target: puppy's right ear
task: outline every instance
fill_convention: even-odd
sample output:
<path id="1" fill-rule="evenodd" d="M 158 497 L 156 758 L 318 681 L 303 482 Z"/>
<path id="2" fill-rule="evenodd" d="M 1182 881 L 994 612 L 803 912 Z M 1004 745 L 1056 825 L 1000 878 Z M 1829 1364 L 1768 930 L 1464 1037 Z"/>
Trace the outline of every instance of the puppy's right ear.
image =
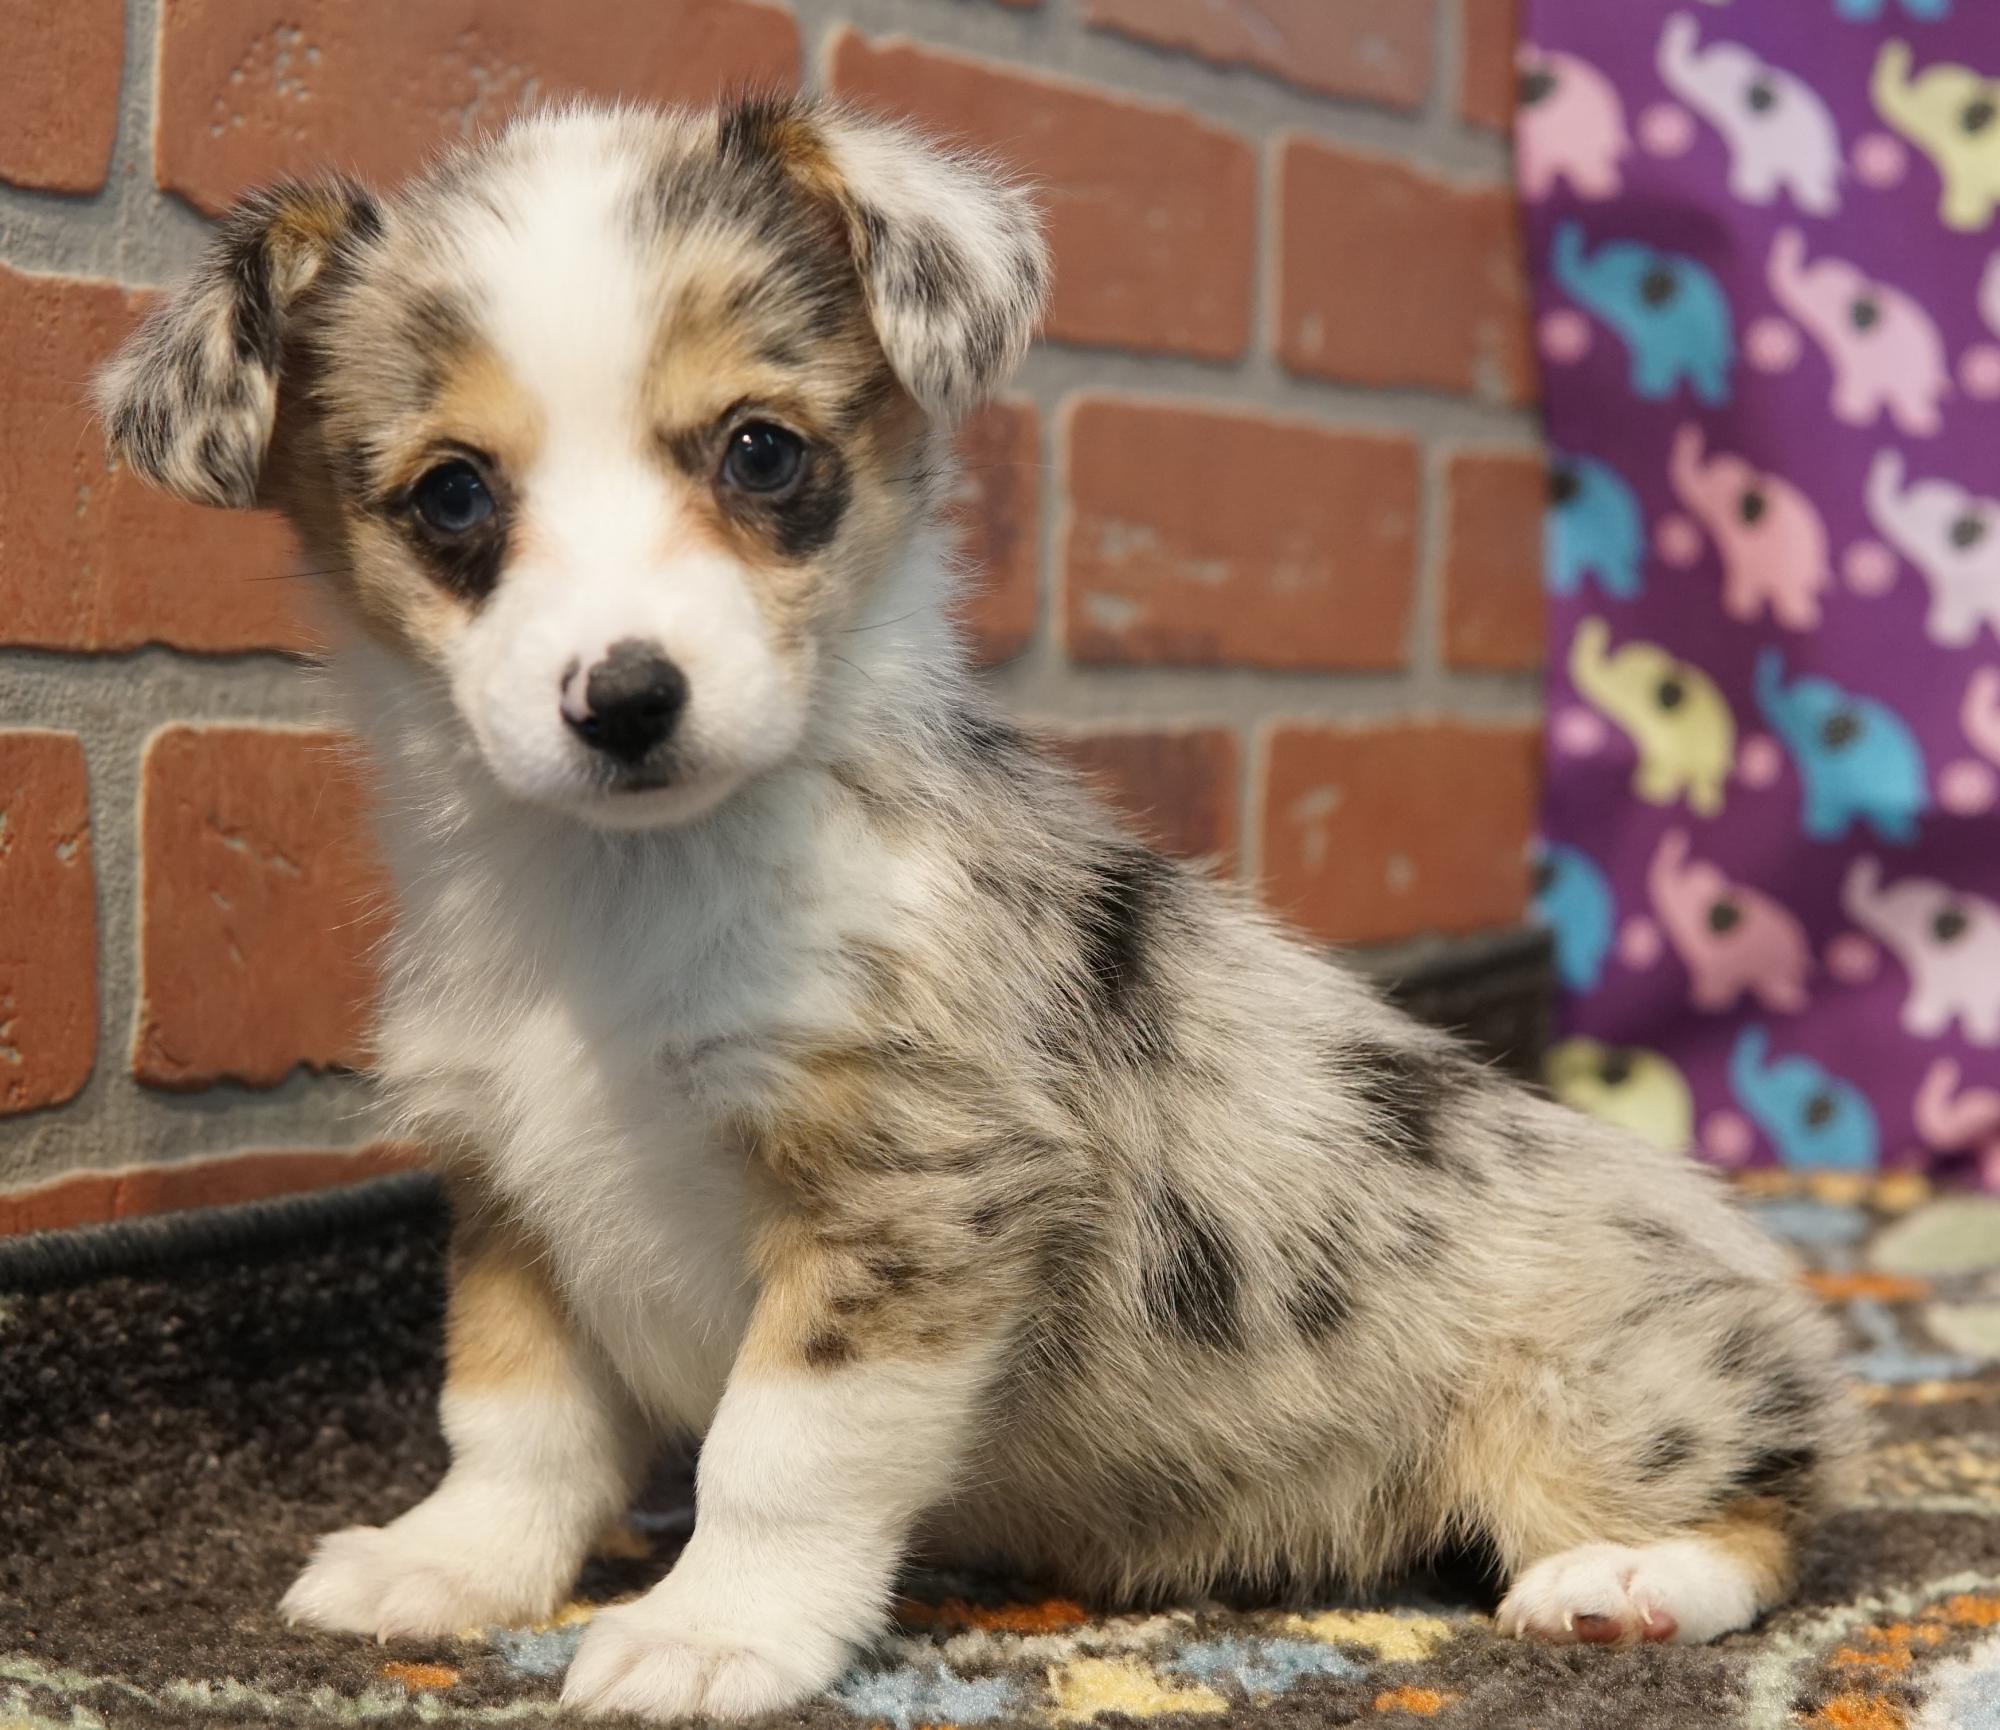
<path id="1" fill-rule="evenodd" d="M 209 505 L 248 507 L 257 504 L 276 419 L 279 381 L 290 335 L 309 292 L 340 255 L 365 246 L 381 233 L 380 211 L 368 192 L 342 178 L 284 184 L 248 197 L 227 215 L 195 273 L 165 297 L 95 380 L 93 393 L 114 454 L 143 477 L 182 498 Z"/>

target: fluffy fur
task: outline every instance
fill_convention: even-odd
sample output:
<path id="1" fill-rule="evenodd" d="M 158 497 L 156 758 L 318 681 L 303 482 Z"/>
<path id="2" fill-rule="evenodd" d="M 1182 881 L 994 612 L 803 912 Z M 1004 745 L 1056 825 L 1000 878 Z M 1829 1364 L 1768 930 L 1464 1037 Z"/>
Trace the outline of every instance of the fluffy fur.
<path id="1" fill-rule="evenodd" d="M 549 1612 L 664 1430 L 703 1435 L 696 1535 L 665 1582 L 591 1625 L 565 1697 L 590 1709 L 750 1714 L 822 1688 L 882 1625 L 896 1566 L 914 1550 L 984 1558 L 1120 1599 L 1369 1580 L 1462 1539 L 1488 1547 L 1513 1584 L 1506 1625 L 1548 1639 L 1704 1638 L 1746 1623 L 1787 1590 L 1793 1547 L 1853 1445 L 1823 1327 L 1775 1254 L 1690 1164 L 1504 1084 L 1268 920 L 1243 893 L 1149 852 L 973 690 L 947 618 L 952 569 L 939 525 L 951 420 L 996 387 L 1032 332 L 1047 274 L 1030 205 L 982 166 L 838 109 L 754 103 L 709 116 L 573 110 L 529 120 L 383 200 L 344 183 L 263 194 L 227 222 L 206 270 L 159 309 L 101 383 L 122 458 L 187 497 L 282 505 L 341 605 L 331 676 L 374 763 L 400 908 L 379 1045 L 384 1088 L 462 1192 L 443 1416 L 455 1460 L 443 1487 L 398 1522 L 327 1538 L 285 1602 L 295 1617 L 388 1637 Z M 636 639 L 685 670 L 688 705 L 672 737 L 640 765 L 607 765 L 563 718 L 579 669 Z M 796 433 L 807 455 L 783 498 L 734 487 L 722 455 L 747 418 Z M 441 537 L 412 502 L 439 461 L 475 462 L 496 506 L 470 533 Z"/>

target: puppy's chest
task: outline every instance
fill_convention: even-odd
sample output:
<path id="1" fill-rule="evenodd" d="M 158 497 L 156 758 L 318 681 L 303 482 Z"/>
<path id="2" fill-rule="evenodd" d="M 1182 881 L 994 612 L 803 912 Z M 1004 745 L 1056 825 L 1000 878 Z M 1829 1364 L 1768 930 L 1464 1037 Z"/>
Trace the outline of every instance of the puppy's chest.
<path id="1" fill-rule="evenodd" d="M 737 954 L 734 966 L 708 964 L 671 930 L 632 930 L 623 944 L 577 943 L 522 969 L 476 965 L 460 940 L 449 956 L 411 945 L 398 972 L 413 988 L 393 993 L 383 1040 L 385 1070 L 426 1122 L 448 1124 L 490 1184 L 548 1244 L 565 1296 L 636 1394 L 664 1420 L 699 1430 L 713 1412 L 755 1297 L 747 1251 L 770 1194 L 758 1183 L 728 1122 L 747 1085 L 739 1073 L 784 1037 L 771 1004 L 742 981 L 764 976 L 753 955 Z"/>

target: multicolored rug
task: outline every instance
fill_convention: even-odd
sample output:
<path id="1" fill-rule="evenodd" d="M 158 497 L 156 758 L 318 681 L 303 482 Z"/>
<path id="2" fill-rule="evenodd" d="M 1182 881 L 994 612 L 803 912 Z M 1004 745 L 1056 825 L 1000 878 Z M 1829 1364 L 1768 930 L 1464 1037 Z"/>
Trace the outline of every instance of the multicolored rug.
<path id="1" fill-rule="evenodd" d="M 556 1717 L 560 1675 L 594 1609 L 657 1578 L 691 1525 L 683 1475 L 664 1478 L 617 1553 L 594 1563 L 575 1602 L 546 1627 L 467 1629 L 453 1641 L 385 1647 L 287 1630 L 273 1608 L 317 1532 L 392 1515 L 425 1492 L 445 1463 L 434 1420 L 441 1227 L 434 1202 L 407 1180 L 392 1180 L 377 1204 L 288 1214 L 280 1232 L 207 1225 L 199 1242 L 156 1231 L 139 1255 L 77 1245 L 1 1246 L 0 1346 L 0 1725 L 4 1730 L 542 1722 Z M 1751 1192 L 1750 1206 L 1810 1264 L 1806 1279 L 1847 1321 L 1860 1401 L 1879 1427 L 1861 1496 L 1822 1533 L 1798 1603 L 1755 1632 L 1706 1649 L 1544 1650 L 1498 1640 L 1480 1606 L 1409 1586 L 1363 1605 L 1254 1609 L 1207 1604 L 1148 1616 L 1103 1615 L 982 1579 L 912 1578 L 894 1635 L 831 1694 L 782 1720 L 812 1729 L 1227 1723 L 1264 1726 L 1351 1724 L 1658 1730 L 2000 1730 L 2000 1199 L 1937 1195 L 1913 1175 L 1878 1183 L 1770 1175 Z"/>

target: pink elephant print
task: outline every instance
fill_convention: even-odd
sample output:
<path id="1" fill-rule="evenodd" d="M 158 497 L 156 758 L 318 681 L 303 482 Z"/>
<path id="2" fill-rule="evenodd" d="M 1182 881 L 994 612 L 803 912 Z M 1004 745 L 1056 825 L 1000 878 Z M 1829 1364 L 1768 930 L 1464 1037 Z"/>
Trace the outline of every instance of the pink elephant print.
<path id="1" fill-rule="evenodd" d="M 1926 437 L 1941 429 L 1940 402 L 1952 389 L 1944 342 L 1934 321 L 1916 299 L 1893 286 L 1871 280 L 1849 262 L 1830 257 L 1808 264 L 1804 237 L 1798 229 L 1787 226 L 1774 237 L 1768 261 L 1769 286 L 1778 302 L 1815 340 L 1833 369 L 1832 414 L 1846 425 L 1870 425 L 1885 412 L 1903 432 Z"/>
<path id="2" fill-rule="evenodd" d="M 1747 991 L 1768 1011 L 1790 1013 L 1804 1009 L 1808 1000 L 1805 982 L 1813 967 L 1811 948 L 1804 927 L 1786 908 L 1759 890 L 1731 882 L 1715 864 L 1691 858 L 1689 834 L 1679 827 L 1667 830 L 1655 850 L 1648 870 L 1648 890 L 1655 914 L 1690 976 L 1690 1002 L 1698 1009 L 1715 1013 L 1732 1008 Z"/>
<path id="3" fill-rule="evenodd" d="M 1990 761 L 2000 764 L 2000 668 L 1982 667 L 1974 673 L 1968 685 L 1961 707 L 1961 722 L 1968 740 Z"/>
<path id="4" fill-rule="evenodd" d="M 1657 50 L 1657 70 L 1668 88 L 1719 132 L 1730 155 L 1729 187 L 1733 196 L 1749 205 L 1771 205 L 1784 192 L 1800 210 L 1819 217 L 1837 212 L 1843 161 L 1839 131 L 1825 101 L 1806 83 L 1736 43 L 1721 41 L 1699 46 L 1700 28 L 1691 15 L 1677 12 L 1667 19 Z"/>
<path id="5" fill-rule="evenodd" d="M 1540 202 L 1566 181 L 1578 197 L 1594 201 L 1615 197 L 1622 189 L 1621 163 L 1631 148 L 1623 106 L 1615 86 L 1587 62 L 1572 55 L 1522 45 L 1517 58 L 1516 169 L 1522 196 Z"/>
<path id="6" fill-rule="evenodd" d="M 1944 1153 L 1971 1152 L 1977 1157 L 1986 1183 L 2000 1183 L 2000 1091 L 1981 1087 L 1960 1089 L 1960 1067 L 1955 1061 L 1940 1056 L 1927 1070 L 1913 1103 L 1912 1120 L 1917 1133 L 1928 1147 Z"/>
<path id="7" fill-rule="evenodd" d="M 1968 1041 L 1980 1046 L 2000 1045 L 2000 907 L 1980 896 L 1956 890 L 1934 880 L 1911 876 L 1885 887 L 1877 860 L 1864 855 L 1849 866 L 1841 897 L 1848 916 L 1894 953 L 1910 977 L 1911 989 L 1900 1018 L 1906 1032 L 1924 1038 L 1942 1036 L 1956 1021 Z"/>
<path id="8" fill-rule="evenodd" d="M 1820 595 L 1833 579 L 1826 532 L 1819 514 L 1804 492 L 1778 475 L 1761 473 L 1741 457 L 1721 452 L 1706 455 L 1701 428 L 1690 421 L 1680 427 L 1671 450 L 1670 479 L 1680 502 L 1702 525 L 1716 545 L 1724 568 L 1723 606 L 1731 618 L 1749 623 L 1762 616 L 1767 607 L 1780 624 L 1791 630 L 1811 630 L 1821 622 Z"/>
<path id="9" fill-rule="evenodd" d="M 1925 630 L 1934 642 L 1951 647 L 1966 647 L 1976 639 L 1983 624 L 2000 637 L 2000 501 L 1980 497 L 1945 479 L 1927 479 L 1905 484 L 1905 466 L 1898 451 L 1879 450 L 1869 470 L 1866 499 L 1869 516 L 1878 532 L 1925 577 L 1932 594 Z"/>

